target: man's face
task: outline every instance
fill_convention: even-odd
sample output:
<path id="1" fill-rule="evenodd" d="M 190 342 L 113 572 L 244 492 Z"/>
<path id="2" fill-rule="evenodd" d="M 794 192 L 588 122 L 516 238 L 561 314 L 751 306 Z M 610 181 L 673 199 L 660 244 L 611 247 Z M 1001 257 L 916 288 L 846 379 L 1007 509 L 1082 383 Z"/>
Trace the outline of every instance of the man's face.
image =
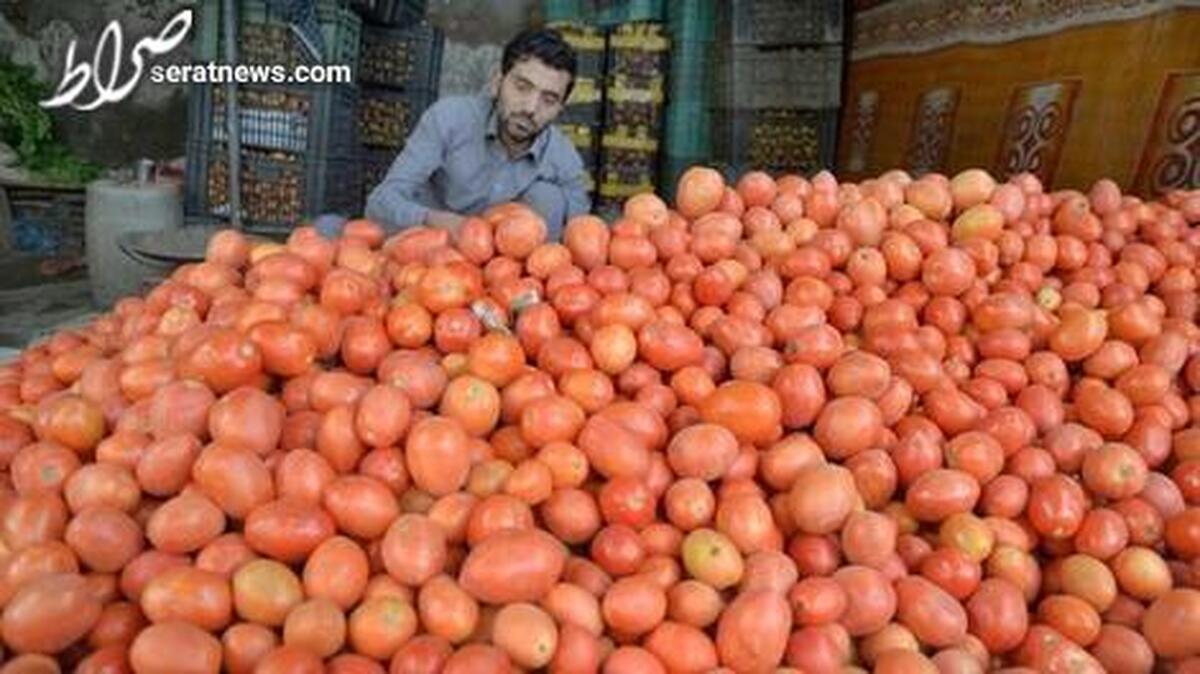
<path id="1" fill-rule="evenodd" d="M 568 72 L 552 68 L 536 58 L 526 58 L 517 62 L 500 80 L 498 88 L 498 111 L 501 130 L 508 139 L 521 143 L 531 140 L 557 117 L 564 107 L 570 76 Z"/>

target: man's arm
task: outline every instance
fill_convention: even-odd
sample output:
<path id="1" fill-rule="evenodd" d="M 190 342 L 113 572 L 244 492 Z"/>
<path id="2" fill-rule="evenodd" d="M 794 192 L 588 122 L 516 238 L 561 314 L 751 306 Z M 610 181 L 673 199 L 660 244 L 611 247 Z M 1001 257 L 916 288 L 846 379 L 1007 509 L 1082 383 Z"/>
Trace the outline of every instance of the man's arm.
<path id="1" fill-rule="evenodd" d="M 444 162 L 445 146 L 434 108 L 429 108 L 421 117 L 416 127 L 407 140 L 404 148 L 394 161 L 382 182 L 374 188 L 368 197 L 365 212 L 367 217 L 377 222 L 390 232 L 414 226 L 425 225 L 428 219 L 438 219 L 436 212 L 417 201 L 417 194 Z"/>
<path id="2" fill-rule="evenodd" d="M 581 160 L 575 167 L 572 173 L 564 185 L 564 194 L 566 201 L 566 218 L 588 213 L 591 209 L 590 199 L 588 195 L 586 172 Z"/>
<path id="3" fill-rule="evenodd" d="M 551 239 L 558 239 L 566 221 L 573 216 L 589 212 L 591 206 L 587 191 L 586 174 L 582 162 L 573 147 L 567 147 L 568 156 L 564 154 L 558 176 L 540 176 L 522 196 L 522 200 L 534 208 L 546 221 Z"/>

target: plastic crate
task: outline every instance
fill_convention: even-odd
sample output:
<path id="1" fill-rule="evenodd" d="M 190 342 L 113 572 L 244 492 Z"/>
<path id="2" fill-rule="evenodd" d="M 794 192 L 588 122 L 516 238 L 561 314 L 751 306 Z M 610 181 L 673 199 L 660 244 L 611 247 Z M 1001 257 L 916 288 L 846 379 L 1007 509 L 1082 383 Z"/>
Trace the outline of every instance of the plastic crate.
<path id="1" fill-rule="evenodd" d="M 664 118 L 663 113 L 664 107 L 661 103 L 653 102 L 610 102 L 605 109 L 605 125 L 607 129 L 632 128 L 640 128 L 648 130 L 649 134 L 657 136 L 663 125 Z"/>
<path id="2" fill-rule="evenodd" d="M 317 159 L 301 154 L 243 148 L 240 158 L 241 205 L 243 225 L 249 231 L 267 234 L 284 233 L 320 214 L 331 213 L 352 217 L 362 212 L 362 200 L 359 185 L 359 162 L 353 156 Z M 229 217 L 227 146 L 214 143 L 192 149 L 202 173 L 188 175 L 186 207 L 190 216 Z"/>
<path id="3" fill-rule="evenodd" d="M 715 103 L 713 82 L 716 70 L 714 59 L 714 49 L 712 44 L 693 42 L 676 42 L 672 53 L 667 82 L 667 97 L 670 103 L 691 102 L 710 104 Z"/>
<path id="4" fill-rule="evenodd" d="M 368 22 L 376 25 L 387 26 L 408 26 L 419 22 L 425 18 L 426 10 L 426 0 L 357 0 L 353 4 Z"/>
<path id="5" fill-rule="evenodd" d="M 607 26 L 637 22 L 655 22 L 662 21 L 665 17 L 665 0 L 594 0 L 594 13 L 591 20 L 600 25 Z"/>
<path id="6" fill-rule="evenodd" d="M 604 50 L 606 45 L 606 34 L 602 29 L 584 20 L 559 20 L 547 19 L 546 27 L 559 33 L 567 43 L 577 50 Z"/>
<path id="7" fill-rule="evenodd" d="M 596 196 L 593 201 L 593 213 L 605 220 L 611 222 L 616 220 L 622 213 L 623 205 L 626 199 L 622 197 L 608 197 L 601 194 L 598 189 Z"/>
<path id="8" fill-rule="evenodd" d="M 606 93 L 605 120 L 606 126 L 610 128 L 621 127 L 645 127 L 655 130 L 661 127 L 665 97 L 664 82 L 661 78 L 642 79 L 621 75 L 612 75 Z"/>
<path id="9" fill-rule="evenodd" d="M 669 0 L 666 8 L 668 29 L 673 42 L 677 43 L 682 41 L 695 42 L 710 42 L 716 39 L 718 15 L 718 3 L 711 0 Z"/>
<path id="10" fill-rule="evenodd" d="M 626 199 L 640 193 L 651 193 L 655 191 L 655 183 L 652 179 L 633 184 L 618 183 L 610 182 L 601 182 L 598 188 L 598 192 L 601 197 L 612 199 Z"/>
<path id="11" fill-rule="evenodd" d="M 744 171 L 752 168 L 777 173 L 791 172 L 812 173 L 824 168 L 833 168 L 839 111 L 835 109 L 792 109 L 728 110 L 718 112 L 715 123 L 718 133 L 714 133 L 714 155 L 728 163 L 736 171 Z"/>
<path id="12" fill-rule="evenodd" d="M 719 21 L 730 30 L 729 40 L 732 44 L 773 46 L 834 44 L 844 42 L 844 4 L 839 0 L 733 0 L 724 4 L 728 15 Z"/>
<path id="13" fill-rule="evenodd" d="M 713 119 L 712 110 L 704 102 L 672 102 L 666 109 L 664 129 L 664 147 L 666 153 L 677 156 L 690 157 L 700 157 L 708 155 L 712 148 L 712 133 Z"/>
<path id="14" fill-rule="evenodd" d="M 584 166 L 590 169 L 595 167 L 599 158 L 598 147 L 598 138 L 593 127 L 585 125 L 571 124 L 559 124 L 555 125 L 571 143 L 579 155 Z"/>
<path id="15" fill-rule="evenodd" d="M 659 157 L 657 153 L 606 147 L 603 150 L 598 176 L 602 188 L 606 183 L 611 187 L 606 192 L 602 189 L 602 194 L 613 196 L 611 185 L 635 186 L 653 183 L 657 178 L 659 170 Z"/>
<path id="16" fill-rule="evenodd" d="M 605 65 L 606 55 L 603 50 L 597 51 L 591 50 L 587 51 L 583 50 L 576 50 L 577 64 L 576 77 L 582 77 L 601 78 L 605 71 Z"/>
<path id="17" fill-rule="evenodd" d="M 628 49 L 611 49 L 608 56 L 608 75 L 623 75 L 646 79 L 665 78 L 668 72 L 669 62 L 669 53 L 664 51 L 647 51 Z"/>
<path id="18" fill-rule="evenodd" d="M 619 24 L 608 33 L 607 46 L 610 52 L 615 51 L 654 52 L 666 54 L 672 46 L 670 36 L 663 24 L 655 22 L 634 22 Z"/>
<path id="19" fill-rule="evenodd" d="M 576 78 L 572 89 L 567 101 L 567 106 L 573 106 L 593 104 L 601 103 L 603 92 L 600 85 L 601 80 L 590 77 L 583 77 L 581 76 Z"/>
<path id="20" fill-rule="evenodd" d="M 657 153 L 660 147 L 660 137 L 654 128 L 643 126 L 615 126 L 607 128 L 601 139 L 601 146 L 606 149 L 624 150 L 645 153 Z"/>
<path id="21" fill-rule="evenodd" d="M 0 230 L 0 234 L 7 234 L 8 239 L 0 242 L 0 251 L 10 244 L 13 250 L 44 256 L 82 255 L 85 251 L 85 229 L 86 189 L 82 187 L 46 187 L 31 185 L 9 185 L 4 188 L 8 201 L 3 203 L 11 215 L 11 231 L 7 232 Z"/>
<path id="22" fill-rule="evenodd" d="M 564 124 L 598 126 L 603 118 L 603 109 L 600 103 L 590 103 L 592 104 L 574 105 L 569 105 L 564 107 L 563 111 L 556 120 L 557 123 Z"/>
<path id="23" fill-rule="evenodd" d="M 443 32 L 425 23 L 406 28 L 394 28 L 370 26 L 364 28 L 358 73 L 358 81 L 364 85 L 403 88 L 418 88 L 436 91 L 440 80 L 444 42 Z"/>
<path id="24" fill-rule="evenodd" d="M 542 0 L 542 12 L 544 20 L 550 23 L 583 21 L 589 19 L 591 14 L 588 0 Z"/>
<path id="25" fill-rule="evenodd" d="M 363 148 L 360 155 L 360 189 L 362 202 L 365 206 L 367 198 L 372 190 L 382 182 L 396 158 L 398 153 L 393 151 L 369 148 Z"/>
<path id="26" fill-rule="evenodd" d="M 321 158 L 337 154 L 348 155 L 355 143 L 355 112 L 357 101 L 357 89 L 348 85 L 293 86 L 266 87 L 238 86 L 240 140 L 243 146 L 291 152 L 302 152 Z M 227 125 L 225 119 L 225 103 L 226 89 L 224 85 L 199 85 L 193 88 L 207 109 L 209 131 L 206 136 L 197 127 L 195 140 L 224 142 L 227 138 Z"/>
<path id="27" fill-rule="evenodd" d="M 378 148 L 401 149 L 423 113 L 437 98 L 427 90 L 400 91 L 391 89 L 364 88 L 360 95 L 358 114 L 358 138 L 361 145 Z"/>
<path id="28" fill-rule="evenodd" d="M 569 124 L 563 124 L 561 123 L 556 125 L 577 150 L 593 150 L 596 146 L 596 136 L 593 127 L 585 125 Z"/>
<path id="29" fill-rule="evenodd" d="M 820 108 L 835 107 L 840 104 L 843 63 L 841 46 L 764 50 L 751 46 L 735 46 L 728 50 L 728 58 L 716 71 L 717 100 L 721 103 L 721 107 L 758 109 L 771 108 Z"/>
<path id="30" fill-rule="evenodd" d="M 244 0 L 240 6 L 238 30 L 238 63 L 253 65 L 282 65 L 290 69 L 298 65 L 311 65 L 319 62 L 336 65 L 348 65 L 356 73 L 362 30 L 362 19 L 358 14 L 334 0 L 319 0 L 317 7 L 317 16 L 324 44 L 324 52 L 316 59 L 296 35 L 286 16 L 265 0 Z M 220 16 L 219 0 L 205 0 L 196 40 L 197 55 L 209 60 L 223 61 L 224 44 Z"/>

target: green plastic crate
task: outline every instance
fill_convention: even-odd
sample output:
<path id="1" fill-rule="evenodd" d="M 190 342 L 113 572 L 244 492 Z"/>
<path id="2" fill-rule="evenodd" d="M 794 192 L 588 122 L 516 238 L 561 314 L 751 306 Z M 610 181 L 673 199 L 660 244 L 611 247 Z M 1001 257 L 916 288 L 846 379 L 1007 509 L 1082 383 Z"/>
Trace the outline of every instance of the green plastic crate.
<path id="1" fill-rule="evenodd" d="M 680 102 L 713 104 L 715 100 L 714 82 L 715 78 L 715 62 L 713 50 L 710 44 L 691 42 L 676 42 L 672 51 L 668 81 L 668 99 L 671 103 Z"/>
<path id="2" fill-rule="evenodd" d="M 662 22 L 665 18 L 665 0 L 594 0 L 595 11 L 592 21 L 598 25 L 607 26 L 612 26 L 625 23 L 646 22 Z"/>
<path id="3" fill-rule="evenodd" d="M 693 157 L 706 156 L 712 152 L 712 137 L 713 115 L 711 109 L 704 103 L 688 102 L 682 103 L 674 102 L 667 107 L 664 133 L 665 151 L 672 155 Z"/>
<path id="4" fill-rule="evenodd" d="M 710 42 L 716 39 L 716 32 L 718 9 L 718 3 L 712 0 L 669 0 L 666 13 L 669 28 L 674 41 Z"/>
<path id="5" fill-rule="evenodd" d="M 588 4 L 586 0 L 543 0 L 542 8 L 543 18 L 547 23 L 575 21 L 585 21 L 590 17 L 586 5 Z"/>

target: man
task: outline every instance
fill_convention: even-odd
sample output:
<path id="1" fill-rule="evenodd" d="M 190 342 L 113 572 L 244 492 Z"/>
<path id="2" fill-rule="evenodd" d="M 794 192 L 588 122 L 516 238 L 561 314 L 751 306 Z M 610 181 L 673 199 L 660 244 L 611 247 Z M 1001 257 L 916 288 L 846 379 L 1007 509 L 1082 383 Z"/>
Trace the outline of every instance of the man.
<path id="1" fill-rule="evenodd" d="M 477 214 L 494 205 L 511 201 L 526 202 L 546 220 L 550 239 L 558 238 L 567 219 L 590 209 L 582 160 L 567 137 L 551 124 L 562 111 L 574 83 L 576 57 L 572 48 L 553 30 L 529 30 L 517 36 L 504 48 L 500 72 L 493 76 L 487 95 L 450 97 L 438 101 L 425 112 L 384 179 L 368 196 L 365 215 L 391 231 L 419 225 L 443 228 L 456 232 L 465 215 Z"/>

